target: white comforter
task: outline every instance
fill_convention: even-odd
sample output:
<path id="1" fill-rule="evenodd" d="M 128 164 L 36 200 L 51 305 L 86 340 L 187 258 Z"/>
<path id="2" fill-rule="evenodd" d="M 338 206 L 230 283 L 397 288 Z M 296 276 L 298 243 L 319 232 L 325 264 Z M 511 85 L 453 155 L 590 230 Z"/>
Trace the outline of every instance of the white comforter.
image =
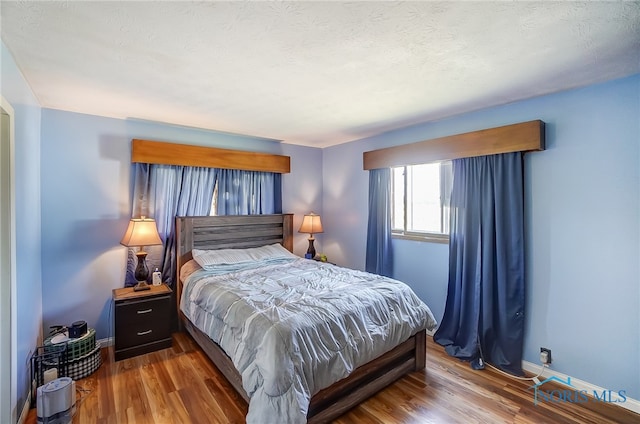
<path id="1" fill-rule="evenodd" d="M 436 323 L 430 310 L 406 284 L 389 278 L 304 259 L 296 259 L 221 275 L 214 275 L 204 270 L 197 271 L 187 279 L 181 302 L 181 309 L 190 320 L 224 349 L 242 376 L 243 386 L 250 398 L 247 423 L 305 423 L 310 397 L 320 390 L 347 376 L 356 368 L 383 354 L 422 329 L 433 329 Z"/>

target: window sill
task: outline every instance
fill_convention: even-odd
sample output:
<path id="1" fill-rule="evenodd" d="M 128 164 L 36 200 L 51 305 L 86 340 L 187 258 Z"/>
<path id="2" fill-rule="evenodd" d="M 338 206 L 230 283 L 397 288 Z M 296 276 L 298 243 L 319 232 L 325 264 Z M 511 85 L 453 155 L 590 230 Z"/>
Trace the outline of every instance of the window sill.
<path id="1" fill-rule="evenodd" d="M 449 234 L 429 234 L 407 233 L 392 233 L 392 238 L 396 239 L 416 241 L 425 242 L 445 244 L 449 243 Z"/>

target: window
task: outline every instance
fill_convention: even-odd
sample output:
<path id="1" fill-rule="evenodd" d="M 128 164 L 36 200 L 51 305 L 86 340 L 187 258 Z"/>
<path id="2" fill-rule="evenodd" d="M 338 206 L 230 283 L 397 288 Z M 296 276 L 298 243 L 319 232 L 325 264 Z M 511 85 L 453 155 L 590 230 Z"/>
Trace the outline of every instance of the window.
<path id="1" fill-rule="evenodd" d="M 392 235 L 396 237 L 441 242 L 448 242 L 449 226 L 449 198 L 452 181 L 452 171 L 451 162 L 425 164 L 396 167 L 392 167 Z"/>
<path id="2" fill-rule="evenodd" d="M 218 194 L 218 182 L 216 181 L 214 185 L 214 187 L 211 204 L 209 217 L 210 216 L 217 216 L 217 212 Z"/>

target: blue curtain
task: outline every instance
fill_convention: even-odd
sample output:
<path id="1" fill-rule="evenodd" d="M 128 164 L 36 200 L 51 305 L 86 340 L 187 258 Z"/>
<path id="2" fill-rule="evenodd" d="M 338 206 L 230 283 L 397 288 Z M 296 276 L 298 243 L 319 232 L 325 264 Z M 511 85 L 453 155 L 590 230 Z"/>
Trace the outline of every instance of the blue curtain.
<path id="1" fill-rule="evenodd" d="M 453 183 L 450 214 L 449 277 L 447 298 L 444 316 L 433 340 L 444 346 L 449 355 L 471 362 L 472 367 L 479 369 L 487 362 L 507 372 L 517 375 L 523 375 L 521 366 L 523 345 L 525 288 L 524 275 L 524 226 L 523 169 L 521 152 L 481 157 L 453 160 Z"/>
<path id="2" fill-rule="evenodd" d="M 365 270 L 369 272 L 391 277 L 393 270 L 393 261 L 391 231 L 391 168 L 383 168 L 370 170 L 369 177 L 369 198 L 368 221 Z"/>
<path id="3" fill-rule="evenodd" d="M 230 169 L 219 169 L 217 178 L 218 184 L 217 215 L 242 215 L 265 214 L 282 213 L 281 177 L 279 173 L 249 171 Z"/>
<path id="4" fill-rule="evenodd" d="M 134 163 L 133 167 L 134 177 L 134 187 L 133 216 L 139 216 L 144 215 L 155 219 L 160 237 L 163 242 L 163 246 L 149 246 L 144 249 L 148 252 L 147 262 L 151 272 L 157 267 L 162 273 L 163 280 L 172 286 L 175 274 L 175 216 L 194 216 L 209 215 L 218 168 L 208 168 Z M 136 258 L 130 250 L 125 285 L 128 286 L 137 284 L 133 275 Z"/>
<path id="5" fill-rule="evenodd" d="M 209 216 L 216 181 L 218 185 L 217 215 L 262 214 L 282 213 L 281 174 L 275 173 L 194 167 L 134 163 L 132 171 L 134 176 L 133 203 L 132 217 L 147 216 L 155 219 L 160 237 L 163 242 L 163 246 L 147 246 L 147 263 L 151 273 L 156 267 L 162 272 L 163 280 L 172 286 L 176 274 L 175 265 L 175 216 Z M 137 283 L 134 274 L 137 261 L 135 254 L 130 248 L 129 252 L 125 286 L 132 286 Z"/>

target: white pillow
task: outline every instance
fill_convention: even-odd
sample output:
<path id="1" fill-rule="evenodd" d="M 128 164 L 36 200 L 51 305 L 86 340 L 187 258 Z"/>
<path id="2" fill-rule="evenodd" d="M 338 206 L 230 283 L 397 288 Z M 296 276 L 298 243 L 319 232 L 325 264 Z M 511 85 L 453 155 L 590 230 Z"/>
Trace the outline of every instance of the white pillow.
<path id="1" fill-rule="evenodd" d="M 240 264 L 263 261 L 265 260 L 285 258 L 298 258 L 281 245 L 277 243 L 256 248 L 207 250 L 193 249 L 192 253 L 193 258 L 203 269 L 210 270 L 216 266 L 223 265 Z"/>
<path id="2" fill-rule="evenodd" d="M 267 245 L 257 248 L 255 248 L 253 254 L 257 255 L 257 260 L 270 259 L 290 258 L 297 259 L 298 257 L 284 247 L 280 243 L 276 243 L 271 245 Z"/>

